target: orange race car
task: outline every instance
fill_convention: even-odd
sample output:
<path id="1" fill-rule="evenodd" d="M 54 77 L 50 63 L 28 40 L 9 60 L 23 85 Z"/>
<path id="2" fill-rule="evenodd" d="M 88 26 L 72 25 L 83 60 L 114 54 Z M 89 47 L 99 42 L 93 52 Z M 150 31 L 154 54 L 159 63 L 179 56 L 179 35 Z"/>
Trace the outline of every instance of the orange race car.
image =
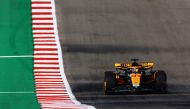
<path id="1" fill-rule="evenodd" d="M 105 72 L 104 83 L 104 90 L 106 95 L 111 94 L 118 92 L 150 92 L 163 93 L 167 93 L 167 76 L 165 72 L 166 71 L 158 70 L 153 70 L 153 67 L 154 63 L 149 62 L 137 63 L 138 59 L 131 59 L 132 63 L 125 63 L 123 64 L 119 63 L 115 63 L 115 71 L 107 71 Z"/>

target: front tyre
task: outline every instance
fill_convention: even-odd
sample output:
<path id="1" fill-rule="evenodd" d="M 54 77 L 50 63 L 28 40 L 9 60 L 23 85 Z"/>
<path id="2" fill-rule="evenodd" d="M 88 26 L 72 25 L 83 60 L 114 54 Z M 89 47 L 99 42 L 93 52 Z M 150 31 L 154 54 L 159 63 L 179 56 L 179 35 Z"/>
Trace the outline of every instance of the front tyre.
<path id="1" fill-rule="evenodd" d="M 116 75 L 112 72 L 114 71 L 107 71 L 103 74 L 105 74 L 104 77 L 104 89 L 105 95 L 108 95 L 113 94 L 113 87 L 115 87 L 116 83 L 116 77 L 115 79 Z"/>
<path id="2" fill-rule="evenodd" d="M 167 93 L 168 92 L 167 87 L 167 76 L 165 72 L 165 71 L 158 70 L 160 71 L 156 71 L 154 74 L 155 80 L 155 89 L 157 93 Z"/>

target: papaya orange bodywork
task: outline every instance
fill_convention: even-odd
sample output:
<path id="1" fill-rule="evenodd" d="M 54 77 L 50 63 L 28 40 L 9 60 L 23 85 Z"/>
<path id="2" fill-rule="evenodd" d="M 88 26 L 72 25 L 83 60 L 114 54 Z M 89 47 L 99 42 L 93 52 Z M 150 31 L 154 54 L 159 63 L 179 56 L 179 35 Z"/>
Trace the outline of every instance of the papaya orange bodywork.
<path id="1" fill-rule="evenodd" d="M 136 87 L 140 86 L 140 84 L 141 74 L 135 73 L 131 73 L 133 74 L 130 74 L 132 85 Z"/>

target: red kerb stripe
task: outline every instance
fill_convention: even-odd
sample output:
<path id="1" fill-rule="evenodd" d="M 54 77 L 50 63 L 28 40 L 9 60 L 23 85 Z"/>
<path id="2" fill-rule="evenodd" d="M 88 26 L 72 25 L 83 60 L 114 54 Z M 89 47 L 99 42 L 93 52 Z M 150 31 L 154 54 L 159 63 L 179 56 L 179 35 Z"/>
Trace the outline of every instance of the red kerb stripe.
<path id="1" fill-rule="evenodd" d="M 58 58 L 34 58 L 34 60 L 58 60 Z"/>
<path id="2" fill-rule="evenodd" d="M 53 23 L 31 23 L 34 25 L 53 25 Z"/>
<path id="3" fill-rule="evenodd" d="M 53 18 L 32 18 L 32 20 L 53 20 Z"/>
<path id="4" fill-rule="evenodd" d="M 59 89 L 65 89 L 65 87 L 61 86 L 54 86 L 56 87 L 52 86 L 54 87 L 50 86 L 49 87 L 47 86 L 36 86 L 36 88 L 43 90 L 44 89 L 48 89 L 46 88 L 51 89 L 56 89 L 54 88 Z"/>
<path id="5" fill-rule="evenodd" d="M 34 39 L 42 39 L 51 38 L 51 39 L 56 37 L 53 36 L 51 37 L 34 37 Z"/>
<path id="6" fill-rule="evenodd" d="M 34 44 L 34 46 L 56 46 L 56 44 Z"/>
<path id="7" fill-rule="evenodd" d="M 57 51 L 57 48 L 35 48 L 34 51 Z"/>
<path id="8" fill-rule="evenodd" d="M 56 75 L 54 74 L 43 74 L 37 73 L 39 74 L 35 73 L 33 74 L 36 76 L 51 76 L 60 77 L 62 75 L 58 74 Z"/>
<path id="9" fill-rule="evenodd" d="M 52 32 L 34 32 L 33 34 L 37 35 L 38 34 L 55 34 Z"/>
<path id="10" fill-rule="evenodd" d="M 37 71 L 33 73 L 59 73 L 61 72 L 53 71 L 54 72 L 46 71 Z"/>
<path id="11" fill-rule="evenodd" d="M 34 28 L 31 30 L 54 30 L 54 28 Z"/>
<path id="12" fill-rule="evenodd" d="M 52 80 L 54 79 L 51 80 L 47 79 L 49 80 L 39 79 L 35 79 L 36 82 L 62 82 L 62 80 L 54 80 L 56 79 Z"/>
<path id="13" fill-rule="evenodd" d="M 49 55 L 54 56 L 58 56 L 58 54 L 56 53 L 37 53 L 33 55 L 35 56 L 39 56 L 46 55 L 44 56 Z M 54 64 L 56 63 L 51 63 Z M 58 64 L 58 63 L 57 62 L 57 64 Z"/>
<path id="14" fill-rule="evenodd" d="M 51 15 L 53 13 L 51 12 L 32 12 L 32 15 Z"/>
<path id="15" fill-rule="evenodd" d="M 56 91 L 58 92 L 46 91 L 36 91 L 37 94 L 48 94 L 46 93 L 51 94 L 67 94 L 67 92 L 59 91 L 61 92 Z"/>
<path id="16" fill-rule="evenodd" d="M 52 7 L 32 7 L 32 9 L 52 9 Z"/>
<path id="17" fill-rule="evenodd" d="M 34 67 L 34 69 L 59 69 L 59 67 Z"/>
<path id="18" fill-rule="evenodd" d="M 38 99 L 60 99 L 71 98 L 69 96 L 37 96 Z"/>
<path id="19" fill-rule="evenodd" d="M 65 89 L 64 85 L 57 84 L 49 85 L 38 85 L 36 84 L 37 87 L 57 87 L 55 86 L 60 87 L 64 87 Z"/>
<path id="20" fill-rule="evenodd" d="M 32 4 L 51 4 L 51 2 L 41 2 L 35 1 L 37 2 L 32 2 Z"/>
<path id="21" fill-rule="evenodd" d="M 54 65 L 58 65 L 59 63 L 54 62 L 56 63 L 50 62 L 52 63 L 48 62 L 36 62 L 33 64 L 43 64 L 50 65 L 48 64 Z M 49 71 L 49 73 L 50 73 L 50 72 Z M 54 73 L 54 72 L 53 71 L 53 73 Z M 59 73 L 59 72 L 58 71 L 58 73 Z"/>
<path id="22" fill-rule="evenodd" d="M 34 83 L 37 85 L 64 85 L 62 82 L 60 83 Z"/>
<path id="23" fill-rule="evenodd" d="M 55 40 L 36 40 L 33 42 L 55 42 Z"/>

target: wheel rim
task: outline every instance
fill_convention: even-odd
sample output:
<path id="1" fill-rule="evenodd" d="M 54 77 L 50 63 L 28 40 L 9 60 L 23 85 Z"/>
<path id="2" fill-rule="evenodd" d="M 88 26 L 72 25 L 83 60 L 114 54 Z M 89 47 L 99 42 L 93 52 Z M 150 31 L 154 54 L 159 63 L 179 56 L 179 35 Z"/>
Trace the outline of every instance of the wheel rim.
<path id="1" fill-rule="evenodd" d="M 104 84 L 104 89 L 106 92 L 107 88 L 107 81 L 105 81 Z"/>

